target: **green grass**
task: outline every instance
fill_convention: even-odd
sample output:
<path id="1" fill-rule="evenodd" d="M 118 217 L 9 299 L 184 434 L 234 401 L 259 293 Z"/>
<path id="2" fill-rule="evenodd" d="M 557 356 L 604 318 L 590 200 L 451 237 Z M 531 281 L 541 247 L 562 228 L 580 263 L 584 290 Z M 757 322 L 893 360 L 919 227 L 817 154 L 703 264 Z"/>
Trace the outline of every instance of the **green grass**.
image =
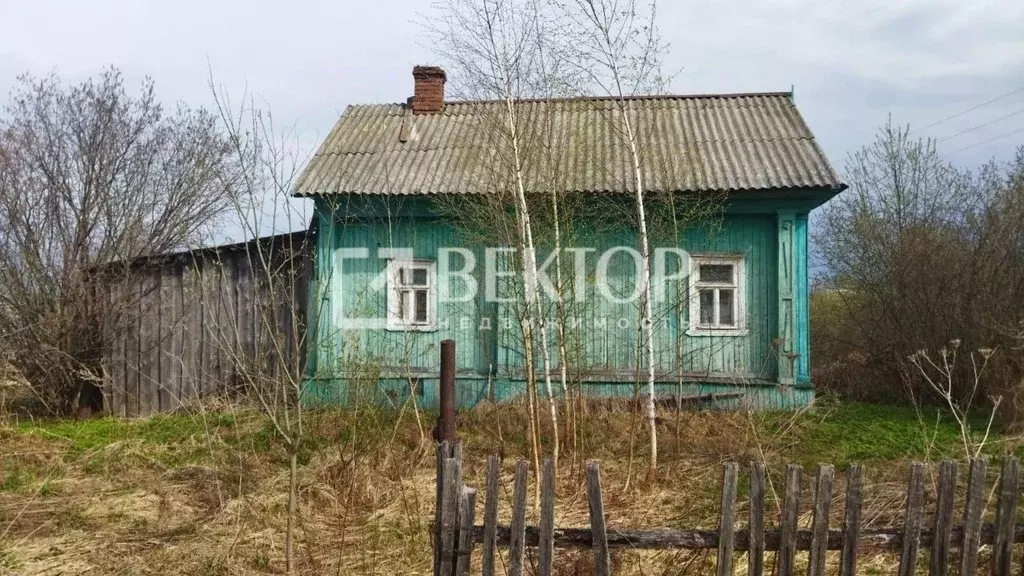
<path id="1" fill-rule="evenodd" d="M 811 467 L 820 462 L 831 462 L 841 469 L 854 462 L 866 463 L 917 459 L 933 461 L 964 456 L 959 427 L 948 413 L 930 407 L 919 412 L 910 407 L 822 401 L 814 409 L 798 415 L 783 412 L 754 416 L 762 431 L 759 435 L 787 460 Z M 220 449 L 270 454 L 285 464 L 274 425 L 258 414 L 236 416 L 229 414 L 209 414 L 205 416 L 160 415 L 147 420 L 90 419 L 53 421 L 22 425 L 17 432 L 64 444 L 72 458 L 85 457 L 87 473 L 114 472 L 136 462 L 154 461 L 171 468 L 195 463 L 211 455 L 214 447 L 204 441 L 208 433 L 218 437 Z M 327 409 L 304 412 L 305 434 L 299 460 L 302 465 L 323 448 L 373 452 L 393 438 L 399 442 L 416 444 L 419 435 L 413 433 L 413 414 L 406 413 L 400 429 L 405 431 L 395 435 L 396 411 L 373 409 L 354 411 Z M 14 491 L 37 487 L 44 476 L 24 465 L 16 469 L 5 469 L 0 481 L 0 490 Z M 477 415 L 468 411 L 461 418 L 466 427 L 460 431 L 463 439 L 473 445 L 493 445 L 493 426 L 476 421 Z M 502 429 L 503 442 L 513 451 L 527 445 L 526 426 L 518 426 L 519 420 L 513 416 Z M 995 429 L 985 454 L 996 457 L 1008 448 Z M 144 450 L 112 451 L 105 449 L 120 442 L 142 443 Z M 583 433 L 594 438 L 593 446 L 601 449 L 601 431 L 587 426 Z M 986 421 L 982 416 L 971 421 L 977 437 L 984 432 Z M 421 414 L 428 431 L 433 424 L 434 413 Z M 589 425 L 601 427 L 600 418 Z"/>
<path id="2" fill-rule="evenodd" d="M 38 471 L 32 467 L 18 462 L 17 460 L 10 459 L 5 461 L 3 466 L 0 470 L 0 491 L 13 492 L 20 492 L 25 490 L 32 486 L 39 478 Z"/>
<path id="3" fill-rule="evenodd" d="M 838 403 L 823 406 L 798 417 L 792 433 L 797 441 L 788 450 L 788 454 L 796 461 L 807 466 L 820 462 L 831 462 L 841 467 L 857 462 L 886 461 L 908 459 L 963 459 L 964 453 L 959 426 L 949 414 L 933 408 L 921 409 L 920 414 L 911 407 L 857 403 Z M 790 416 L 778 413 L 768 420 L 766 427 L 769 432 L 776 433 L 787 425 Z M 994 456 L 1004 452 L 996 430 L 986 448 L 986 454 Z M 971 420 L 975 440 L 980 440 L 986 425 L 985 418 L 980 416 Z"/>
<path id="4" fill-rule="evenodd" d="M 68 441 L 70 450 L 74 453 L 79 454 L 107 446 L 116 442 L 128 440 L 139 440 L 145 444 L 158 445 L 168 445 L 182 442 L 191 438 L 204 435 L 209 431 L 225 428 L 232 428 L 235 424 L 235 417 L 230 414 L 208 414 L 204 416 L 161 415 L 145 420 L 120 420 L 112 418 L 105 418 L 82 420 L 57 420 L 38 423 L 24 424 L 20 427 L 21 431 L 49 439 L 57 438 Z"/>

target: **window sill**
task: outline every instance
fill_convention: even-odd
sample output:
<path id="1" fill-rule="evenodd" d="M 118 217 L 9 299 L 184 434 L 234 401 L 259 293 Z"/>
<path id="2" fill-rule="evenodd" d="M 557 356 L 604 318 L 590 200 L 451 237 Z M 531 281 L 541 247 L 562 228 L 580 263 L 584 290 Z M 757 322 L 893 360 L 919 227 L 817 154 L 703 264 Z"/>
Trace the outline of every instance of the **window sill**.
<path id="1" fill-rule="evenodd" d="M 420 326 L 410 325 L 388 325 L 384 328 L 390 332 L 434 332 L 438 331 L 438 327 L 435 325 L 424 325 Z"/>
<path id="2" fill-rule="evenodd" d="M 749 334 L 749 330 L 745 328 L 725 328 L 721 329 L 709 328 L 703 328 L 689 327 L 686 332 L 686 336 L 701 337 L 723 337 L 727 336 L 731 337 L 740 336 L 745 336 Z"/>

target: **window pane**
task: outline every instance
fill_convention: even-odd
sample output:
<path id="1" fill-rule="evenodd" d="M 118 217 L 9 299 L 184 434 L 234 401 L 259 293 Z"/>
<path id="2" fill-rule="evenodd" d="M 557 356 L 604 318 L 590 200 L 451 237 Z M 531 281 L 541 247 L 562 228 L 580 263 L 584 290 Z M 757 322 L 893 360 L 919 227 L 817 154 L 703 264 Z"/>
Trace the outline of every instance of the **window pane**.
<path id="1" fill-rule="evenodd" d="M 398 319 L 405 320 L 406 316 L 405 311 L 406 308 L 405 303 L 407 292 L 399 290 L 397 293 L 398 294 L 397 301 L 397 308 L 396 315 Z"/>
<path id="2" fill-rule="evenodd" d="M 398 285 L 403 286 L 401 285 L 406 285 L 406 268 L 398 268 L 397 281 Z"/>
<path id="3" fill-rule="evenodd" d="M 730 264 L 701 264 L 699 268 L 699 280 L 700 282 L 733 284 L 733 266 Z"/>
<path id="4" fill-rule="evenodd" d="M 719 324 L 725 326 L 731 326 L 735 324 L 734 303 L 734 290 L 730 289 L 719 289 L 719 304 L 720 308 L 719 315 Z"/>
<path id="5" fill-rule="evenodd" d="M 415 312 L 416 314 L 415 321 L 424 323 L 427 322 L 427 291 L 423 290 L 415 291 Z"/>
<path id="6" fill-rule="evenodd" d="M 412 284 L 416 286 L 427 286 L 427 270 L 422 268 L 417 268 L 412 270 Z"/>
<path id="7" fill-rule="evenodd" d="M 700 290 L 700 325 L 714 325 L 714 290 Z"/>

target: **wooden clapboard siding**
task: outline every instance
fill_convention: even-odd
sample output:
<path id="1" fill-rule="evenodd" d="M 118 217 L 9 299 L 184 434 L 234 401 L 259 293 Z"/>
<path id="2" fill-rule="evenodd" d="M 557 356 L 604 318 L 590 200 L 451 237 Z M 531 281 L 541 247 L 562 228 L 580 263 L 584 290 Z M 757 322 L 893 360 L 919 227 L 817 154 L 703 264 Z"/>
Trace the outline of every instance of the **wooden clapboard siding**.
<path id="1" fill-rule="evenodd" d="M 311 236 L 305 232 L 260 239 L 253 242 L 144 259 L 102 272 L 109 299 L 108 311 L 103 323 L 107 335 L 103 362 L 107 380 L 105 399 L 109 413 L 120 416 L 145 416 L 193 404 L 205 395 L 221 393 L 238 383 L 237 375 L 243 369 L 264 370 L 275 365 L 304 366 L 301 343 L 281 348 L 274 343 L 286 335 L 290 341 L 294 332 L 304 335 L 306 298 L 301 287 L 308 286 L 308 259 L 312 252 Z M 274 262 L 273 273 L 288 276 L 272 280 L 286 288 L 270 291 L 259 256 L 259 249 Z"/>
<path id="2" fill-rule="evenodd" d="M 453 222 L 441 216 L 430 198 L 352 197 L 342 201 L 318 199 L 318 237 L 311 293 L 318 295 L 316 310 L 311 312 L 314 347 L 308 357 L 310 381 L 324 400 L 344 401 L 353 373 L 371 366 L 381 390 L 415 375 L 425 386 L 425 405 L 432 406 L 432 389 L 439 370 L 439 341 L 450 338 L 457 342 L 457 376 L 477 393 L 477 383 L 486 382 L 486 398 L 501 399 L 523 393 L 525 360 L 514 304 L 485 301 L 485 247 Z M 682 380 L 688 394 L 720 393 L 724 389 L 741 390 L 749 407 L 782 408 L 803 404 L 814 397 L 808 372 L 807 261 L 807 206 L 797 201 L 761 198 L 730 204 L 720 227 L 712 232 L 696 226 L 683 232 L 678 246 L 661 238 L 652 240 L 652 247 L 679 248 L 687 252 L 738 254 L 744 259 L 746 333 L 738 336 L 689 335 L 688 295 L 667 287 L 667 299 L 655 305 L 654 318 L 661 320 L 655 334 L 655 368 L 658 392 L 676 392 Z M 590 297 L 598 293 L 594 279 L 600 253 L 614 247 L 637 247 L 638 239 L 628 222 L 594 225 L 574 222 L 573 239 L 562 246 L 590 248 L 582 280 L 588 296 L 583 303 L 569 303 L 569 365 L 575 379 L 584 381 L 589 393 L 616 396 L 632 395 L 636 375 L 638 312 L 635 304 Z M 442 248 L 468 249 L 476 259 L 473 277 L 479 287 L 475 300 L 437 303 L 438 330 L 428 332 L 394 332 L 383 328 L 343 329 L 339 318 L 386 319 L 386 293 L 380 280 L 388 259 L 377 252 L 381 249 L 411 249 L 414 259 L 439 260 Z M 630 254 L 622 251 L 606 263 L 613 295 L 629 294 L 636 278 Z M 791 349 L 800 355 L 796 363 L 798 391 L 771 385 L 780 381 L 779 347 L 780 326 L 784 326 Z M 550 356 L 555 364 L 558 357 L 553 303 L 548 317 Z M 786 312 L 780 312 L 780 259 L 783 254 L 788 260 L 784 269 Z M 516 295 L 520 289 L 513 278 L 504 289 L 499 281 L 499 296 Z M 515 272 L 515 265 L 499 257 L 497 269 Z M 343 249 L 365 251 L 361 256 L 338 259 Z M 538 261 L 543 263 L 552 248 L 538 245 Z M 563 258 L 563 272 L 572 275 L 572 265 Z M 677 272 L 679 264 L 669 260 L 667 272 Z"/>

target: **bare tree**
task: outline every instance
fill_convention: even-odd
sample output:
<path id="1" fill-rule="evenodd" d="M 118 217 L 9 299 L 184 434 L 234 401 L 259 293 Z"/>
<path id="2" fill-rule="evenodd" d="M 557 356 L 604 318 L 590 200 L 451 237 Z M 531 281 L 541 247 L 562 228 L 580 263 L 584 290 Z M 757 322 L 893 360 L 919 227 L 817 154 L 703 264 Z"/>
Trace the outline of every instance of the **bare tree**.
<path id="1" fill-rule="evenodd" d="M 523 307 L 520 316 L 526 367 L 527 392 L 531 413 L 535 411 L 536 369 L 534 330 L 538 332 L 542 371 L 553 433 L 553 458 L 557 466 L 560 447 L 557 406 L 554 400 L 547 316 L 543 306 L 537 267 L 537 256 L 530 205 L 528 195 L 538 150 L 531 143 L 537 128 L 524 111 L 522 100 L 536 94 L 540 87 L 550 81 L 541 65 L 541 40 L 547 37 L 539 5 L 507 0 L 454 0 L 437 4 L 441 17 L 429 23 L 434 48 L 456 67 L 456 84 L 463 96 L 501 102 L 501 112 L 486 120 L 491 138 L 489 152 L 496 152 L 495 161 L 490 163 L 491 182 L 481 184 L 488 192 L 511 201 L 516 215 L 516 240 L 521 267 Z M 536 418 L 532 417 L 533 433 L 534 471 L 539 471 L 539 445 Z"/>
<path id="2" fill-rule="evenodd" d="M 954 167 L 941 158 L 933 141 L 911 138 L 909 128 L 888 123 L 880 129 L 874 142 L 850 155 L 845 173 L 851 189 L 824 207 L 814 241 L 825 274 L 811 300 L 821 309 L 811 316 L 816 338 L 815 349 L 831 355 L 819 354 L 815 363 L 842 396 L 877 401 L 908 401 L 900 383 L 905 371 L 919 372 L 917 366 L 904 363 L 914 350 L 941 350 L 955 339 L 966 350 L 998 348 L 1006 352 L 988 361 L 986 381 L 976 383 L 972 366 L 962 361 L 945 370 L 945 386 L 939 391 L 922 379 L 914 380 L 913 397 L 946 405 L 952 398 L 967 411 L 1002 395 L 1004 412 L 1016 405 L 1015 392 L 1001 387 L 1015 385 L 1024 373 L 1019 356 L 1011 353 L 1019 344 L 1017 323 L 1024 317 L 1024 181 L 1024 149 L 1019 150 L 1016 160 L 1006 164 L 989 163 L 975 172 Z"/>
<path id="3" fill-rule="evenodd" d="M 217 346 L 233 367 L 234 375 L 245 394 L 267 418 L 287 456 L 289 465 L 285 543 L 285 571 L 291 574 L 295 568 L 295 526 L 299 507 L 298 478 L 299 456 L 306 438 L 308 413 L 304 409 L 306 369 L 304 350 L 308 350 L 302 309 L 308 309 L 312 323 L 325 313 L 324 285 L 314 286 L 307 304 L 306 283 L 301 280 L 308 277 L 313 240 L 310 234 L 296 240 L 296 235 L 279 233 L 307 227 L 309 220 L 304 203 L 290 198 L 299 169 L 306 159 L 293 133 L 276 127 L 271 111 L 259 107 L 252 93 L 245 92 L 236 107 L 215 84 L 211 73 L 210 88 L 214 98 L 219 124 L 228 136 L 231 144 L 230 152 L 238 167 L 238 192 L 230 206 L 232 218 L 246 240 L 246 253 L 253 285 L 252 324 L 254 347 L 245 346 L 237 324 L 232 322 L 216 331 L 220 338 Z M 203 304 L 212 307 L 219 305 L 219 293 Z M 260 238 L 268 231 L 277 235 Z"/>
<path id="4" fill-rule="evenodd" d="M 636 0 L 570 0 L 558 3 L 573 35 L 571 62 L 597 91 L 612 98 L 616 105 L 607 121 L 629 153 L 632 181 L 623 183 L 633 191 L 638 239 L 642 262 L 640 285 L 643 362 L 638 354 L 638 363 L 646 364 L 647 399 L 646 412 L 650 437 L 650 475 L 656 470 L 658 457 L 655 382 L 654 320 L 652 306 L 651 275 L 652 271 L 647 209 L 645 196 L 648 192 L 647 175 L 642 167 L 643 153 L 640 143 L 640 135 L 645 128 L 636 116 L 629 111 L 627 99 L 632 96 L 662 92 L 665 84 L 661 71 L 661 56 L 666 47 L 661 41 L 655 21 L 656 7 L 654 1 L 646 8 Z"/>
<path id="5" fill-rule="evenodd" d="M 54 412 L 68 413 L 77 402 L 97 408 L 103 397 L 83 374 L 98 373 L 101 345 L 98 308 L 92 301 L 91 270 L 144 255 L 169 251 L 207 238 L 211 225 L 235 199 L 235 181 L 228 141 L 211 112 L 179 105 L 171 112 L 158 102 L 152 80 L 144 80 L 138 93 L 130 94 L 120 73 L 112 68 L 79 84 L 68 84 L 55 74 L 40 78 L 21 76 L 0 116 L 0 287 L 0 333 L 13 353 L 13 363 L 29 381 L 45 405 Z"/>

